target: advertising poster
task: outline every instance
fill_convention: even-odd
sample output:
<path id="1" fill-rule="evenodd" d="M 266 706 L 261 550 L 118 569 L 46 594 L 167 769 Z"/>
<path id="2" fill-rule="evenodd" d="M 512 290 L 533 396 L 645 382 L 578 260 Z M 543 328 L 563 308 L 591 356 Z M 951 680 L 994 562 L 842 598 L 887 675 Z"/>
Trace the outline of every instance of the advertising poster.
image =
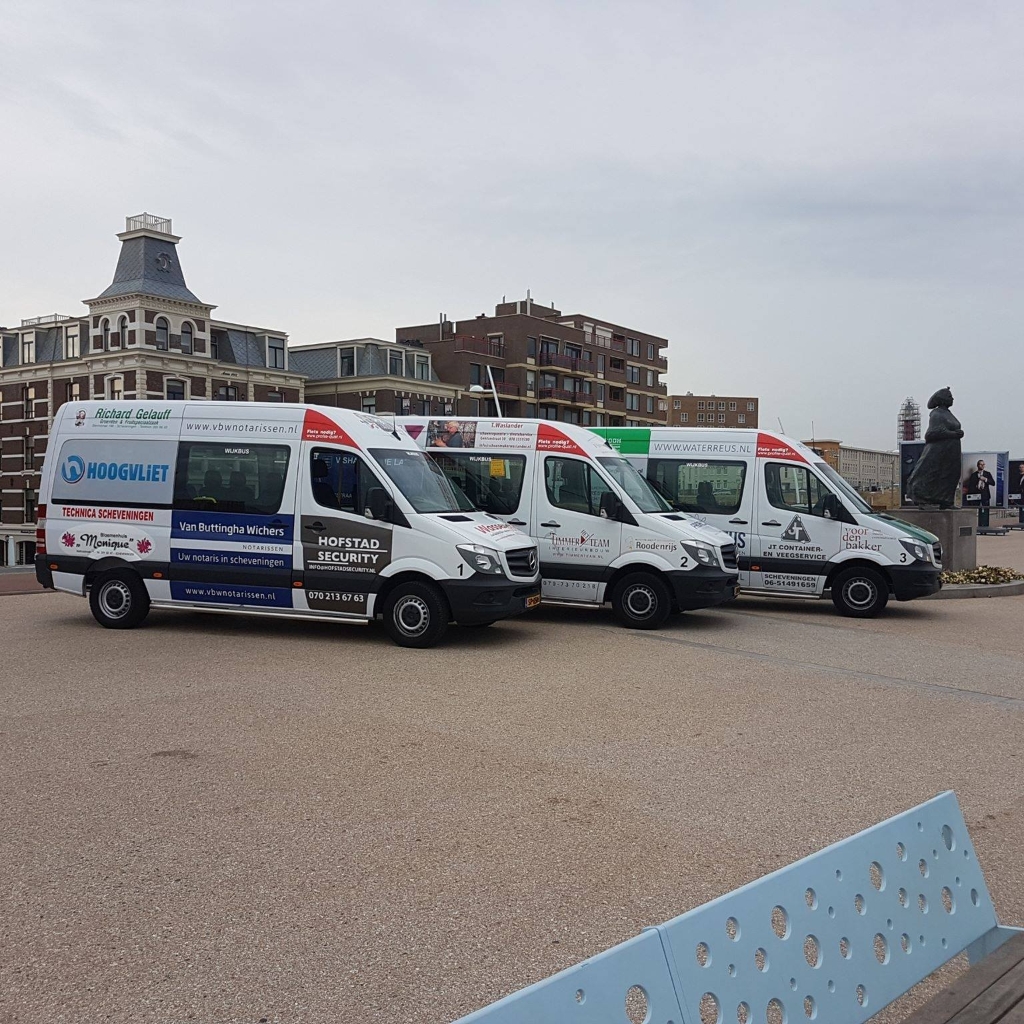
<path id="1" fill-rule="evenodd" d="M 908 494 L 908 482 L 911 474 L 920 458 L 925 446 L 923 441 L 900 442 L 900 460 L 901 504 L 907 506 L 913 504 Z"/>
<path id="2" fill-rule="evenodd" d="M 475 446 L 477 424 L 473 421 L 467 421 L 455 419 L 447 420 L 433 420 L 428 423 L 426 446 L 431 447 L 462 448 L 471 448 Z"/>
<path id="3" fill-rule="evenodd" d="M 1010 458 L 1009 474 L 1008 501 L 1010 506 L 1020 507 L 1024 505 L 1024 456 Z"/>
<path id="4" fill-rule="evenodd" d="M 962 457 L 961 486 L 962 504 L 963 508 L 994 507 L 1006 507 L 1009 458 L 1008 452 L 965 452 Z"/>

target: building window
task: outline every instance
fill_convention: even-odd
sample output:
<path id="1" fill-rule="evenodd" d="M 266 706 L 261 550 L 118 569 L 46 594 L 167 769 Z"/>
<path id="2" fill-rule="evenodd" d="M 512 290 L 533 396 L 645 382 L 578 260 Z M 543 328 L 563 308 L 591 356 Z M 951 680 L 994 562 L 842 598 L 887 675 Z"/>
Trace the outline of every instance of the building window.
<path id="1" fill-rule="evenodd" d="M 531 358 L 536 358 L 537 352 L 537 339 L 534 337 L 527 337 L 527 356 Z"/>
<path id="2" fill-rule="evenodd" d="M 339 350 L 339 375 L 342 377 L 355 376 L 355 352 L 354 348 L 343 348 Z"/>
<path id="3" fill-rule="evenodd" d="M 407 398 L 400 398 L 398 401 L 398 409 L 399 415 L 411 415 L 411 399 Z"/>
<path id="4" fill-rule="evenodd" d="M 755 402 L 747 402 L 747 412 L 755 412 Z"/>
<path id="5" fill-rule="evenodd" d="M 725 402 L 719 402 L 718 405 L 718 409 L 723 412 L 726 408 L 726 406 Z"/>
<path id="6" fill-rule="evenodd" d="M 79 334 L 70 332 L 66 335 L 65 344 L 65 358 L 72 359 L 80 357 L 80 349 Z"/>
<path id="7" fill-rule="evenodd" d="M 637 393 L 626 392 L 626 410 L 637 412 L 640 410 L 640 397 Z"/>
<path id="8" fill-rule="evenodd" d="M 103 319 L 101 323 L 102 344 L 102 348 L 104 351 L 109 350 L 110 344 L 110 325 L 109 320 Z"/>
<path id="9" fill-rule="evenodd" d="M 606 355 L 600 352 L 597 356 L 597 372 L 603 374 L 606 369 Z"/>
<path id="10" fill-rule="evenodd" d="M 80 383 L 70 381 L 65 384 L 66 401 L 76 401 L 80 399 L 81 391 Z"/>
<path id="11" fill-rule="evenodd" d="M 526 373 L 526 389 L 528 394 L 534 394 L 536 387 L 536 372 L 532 370 L 528 370 Z"/>
<path id="12" fill-rule="evenodd" d="M 718 422 L 723 425 L 726 421 L 726 417 L 724 413 L 719 413 L 718 418 Z"/>
<path id="13" fill-rule="evenodd" d="M 646 408 L 648 413 L 650 414 L 654 412 L 654 399 L 651 395 L 646 398 Z"/>
<path id="14" fill-rule="evenodd" d="M 627 365 L 626 370 L 626 379 L 628 383 L 640 384 L 641 372 L 639 367 L 632 365 Z"/>
<path id="15" fill-rule="evenodd" d="M 745 424 L 746 420 L 746 414 L 740 413 L 737 418 L 739 424 Z"/>
<path id="16" fill-rule="evenodd" d="M 215 336 L 211 333 L 209 344 L 210 354 L 211 359 L 219 360 L 219 338 Z"/>
<path id="17" fill-rule="evenodd" d="M 276 369 L 285 369 L 285 342 L 283 338 L 270 338 L 267 343 L 268 347 L 268 367 Z"/>
<path id="18" fill-rule="evenodd" d="M 167 400 L 172 401 L 184 401 L 186 396 L 185 391 L 185 384 L 183 380 L 170 379 L 165 380 L 165 395 Z"/>
<path id="19" fill-rule="evenodd" d="M 481 364 L 471 363 L 470 366 L 470 385 L 481 385 Z"/>
<path id="20" fill-rule="evenodd" d="M 604 402 L 605 398 L 606 389 L 606 385 L 602 382 L 597 384 L 596 393 L 596 398 L 598 402 Z"/>
<path id="21" fill-rule="evenodd" d="M 221 401 L 238 401 L 238 396 L 237 387 L 233 385 L 221 385 L 217 391 L 217 399 Z"/>
<path id="22" fill-rule="evenodd" d="M 681 400 L 675 399 L 673 402 L 673 410 L 681 410 Z"/>
<path id="23" fill-rule="evenodd" d="M 267 393 L 266 400 L 269 402 L 281 403 L 284 399 L 283 392 L 274 390 Z"/>
<path id="24" fill-rule="evenodd" d="M 21 347 L 21 364 L 31 364 L 35 362 L 35 344 L 34 331 L 22 336 Z"/>
<path id="25" fill-rule="evenodd" d="M 647 348 L 647 357 L 649 361 L 653 361 L 656 356 L 656 346 L 652 343 L 648 343 Z"/>
<path id="26" fill-rule="evenodd" d="M 30 472 L 34 469 L 34 439 L 31 435 L 24 438 L 23 457 L 23 465 L 25 471 Z"/>
<path id="27" fill-rule="evenodd" d="M 641 353 L 641 344 L 639 339 L 630 338 L 626 338 L 627 352 L 628 355 L 636 357 L 640 357 Z"/>
<path id="28" fill-rule="evenodd" d="M 404 376 L 404 354 L 400 352 L 393 352 L 389 354 L 389 371 L 390 375 L 399 376 Z"/>
<path id="29" fill-rule="evenodd" d="M 23 406 L 23 418 L 34 418 L 35 402 L 35 386 L 26 386 L 22 388 Z"/>
<path id="30" fill-rule="evenodd" d="M 705 409 L 705 401 L 701 400 L 697 402 L 697 409 L 700 411 Z"/>
<path id="31" fill-rule="evenodd" d="M 128 328 L 128 320 L 126 316 L 122 316 L 119 320 L 119 326 L 118 330 L 120 347 L 124 348 L 127 344 Z"/>
<path id="32" fill-rule="evenodd" d="M 430 368 L 429 359 L 425 356 L 418 356 L 417 354 L 415 364 L 416 378 L 422 380 L 430 380 Z"/>
<path id="33" fill-rule="evenodd" d="M 737 409 L 737 403 L 733 401 L 732 401 L 730 402 L 729 403 L 729 411 L 736 411 Z"/>
<path id="34" fill-rule="evenodd" d="M 376 399 L 375 394 L 366 395 L 361 398 L 361 412 L 368 414 L 376 414 Z"/>
<path id="35" fill-rule="evenodd" d="M 702 425 L 705 421 L 705 413 L 697 413 L 697 423 Z"/>
<path id="36" fill-rule="evenodd" d="M 165 318 L 161 317 L 155 321 L 155 328 L 156 348 L 165 352 L 168 348 L 169 333 L 168 322 Z"/>
<path id="37" fill-rule="evenodd" d="M 108 379 L 107 384 L 108 399 L 114 401 L 123 400 L 124 396 L 124 384 L 123 377 L 119 376 L 115 376 Z"/>
<path id="38" fill-rule="evenodd" d="M 688 421 L 688 412 L 683 412 L 681 415 L 681 422 L 683 423 L 687 423 Z"/>
<path id="39" fill-rule="evenodd" d="M 194 339 L 193 332 L 193 328 L 190 322 L 186 321 L 181 324 L 181 351 L 184 353 L 191 353 L 193 350 L 193 343 Z"/>
<path id="40" fill-rule="evenodd" d="M 30 488 L 26 488 L 24 492 L 23 501 L 24 522 L 27 523 L 35 522 L 37 517 L 36 509 L 37 507 L 37 492 Z"/>
<path id="41" fill-rule="evenodd" d="M 651 370 L 647 370 L 647 387 L 655 387 L 655 371 Z"/>

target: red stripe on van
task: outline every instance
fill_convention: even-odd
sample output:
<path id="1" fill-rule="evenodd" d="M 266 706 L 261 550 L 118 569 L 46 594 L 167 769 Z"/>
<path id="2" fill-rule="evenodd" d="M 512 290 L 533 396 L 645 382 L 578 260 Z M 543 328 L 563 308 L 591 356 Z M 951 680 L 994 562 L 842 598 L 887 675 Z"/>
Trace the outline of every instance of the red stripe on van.
<path id="1" fill-rule="evenodd" d="M 303 440 L 327 442 L 340 444 L 354 448 L 359 447 L 341 427 L 325 415 L 313 409 L 306 409 L 303 426 Z"/>
<path id="2" fill-rule="evenodd" d="M 757 457 L 790 461 L 807 462 L 806 458 L 785 441 L 759 431 L 757 442 Z"/>
<path id="3" fill-rule="evenodd" d="M 546 423 L 540 423 L 538 429 L 536 447 L 538 451 L 560 452 L 573 454 L 587 457 L 588 453 L 562 431 Z"/>

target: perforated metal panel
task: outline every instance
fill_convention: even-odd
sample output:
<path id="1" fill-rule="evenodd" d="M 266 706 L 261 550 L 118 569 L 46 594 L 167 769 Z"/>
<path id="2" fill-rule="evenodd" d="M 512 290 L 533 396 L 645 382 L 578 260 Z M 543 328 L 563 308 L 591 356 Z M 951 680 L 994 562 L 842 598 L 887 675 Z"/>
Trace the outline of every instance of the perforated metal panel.
<path id="1" fill-rule="evenodd" d="M 996 947 L 1011 930 L 1000 928 L 954 793 L 947 793 L 653 929 L 584 962 L 463 1018 L 461 1024 L 621 1024 L 643 1021 L 647 1024 L 782 1024 L 814 1019 L 860 1024 L 969 945 L 978 956 Z"/>

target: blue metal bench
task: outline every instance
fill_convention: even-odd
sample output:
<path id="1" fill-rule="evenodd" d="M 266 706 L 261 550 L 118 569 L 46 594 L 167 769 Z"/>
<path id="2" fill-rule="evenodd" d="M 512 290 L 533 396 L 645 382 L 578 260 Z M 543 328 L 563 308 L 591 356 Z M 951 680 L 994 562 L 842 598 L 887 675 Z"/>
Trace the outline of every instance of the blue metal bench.
<path id="1" fill-rule="evenodd" d="M 457 1024 L 624 1024 L 629 1021 L 657 1024 L 709 1024 L 814 1020 L 861 1024 L 965 949 L 974 964 L 1022 930 L 1000 926 L 955 795 L 949 792 L 736 890 L 465 1017 Z"/>

